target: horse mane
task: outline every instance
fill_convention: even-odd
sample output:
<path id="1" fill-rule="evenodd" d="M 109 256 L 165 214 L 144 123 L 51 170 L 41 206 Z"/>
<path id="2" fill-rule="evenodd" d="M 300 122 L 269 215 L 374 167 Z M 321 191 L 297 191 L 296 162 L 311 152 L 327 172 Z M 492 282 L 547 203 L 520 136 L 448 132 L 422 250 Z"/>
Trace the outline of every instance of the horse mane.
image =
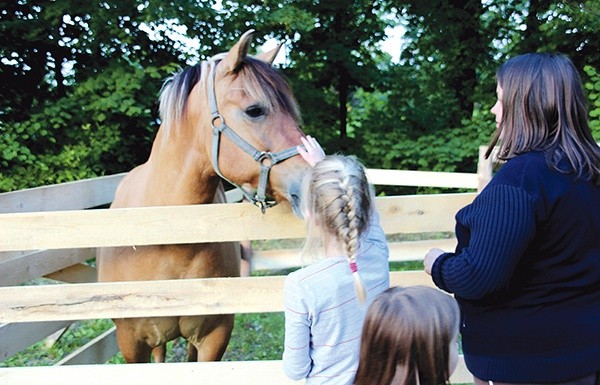
<path id="1" fill-rule="evenodd" d="M 267 108 L 284 112 L 292 116 L 296 122 L 300 123 L 300 115 L 298 106 L 290 87 L 283 75 L 269 64 L 255 58 L 247 56 L 243 61 L 241 66 L 232 76 L 242 76 L 242 88 L 253 98 Z M 183 69 L 165 81 L 161 90 L 159 100 L 159 111 L 162 124 L 168 129 L 182 122 L 187 106 L 189 96 L 194 86 L 200 81 L 204 81 L 208 73 L 208 65 L 221 59 L 225 54 L 214 55 L 210 60 Z"/>
<path id="2" fill-rule="evenodd" d="M 160 93 L 159 102 L 159 112 L 162 124 L 168 129 L 181 121 L 187 105 L 187 100 L 195 84 L 200 80 L 202 74 L 201 63 L 193 66 L 187 67 L 170 77 L 164 82 Z"/>

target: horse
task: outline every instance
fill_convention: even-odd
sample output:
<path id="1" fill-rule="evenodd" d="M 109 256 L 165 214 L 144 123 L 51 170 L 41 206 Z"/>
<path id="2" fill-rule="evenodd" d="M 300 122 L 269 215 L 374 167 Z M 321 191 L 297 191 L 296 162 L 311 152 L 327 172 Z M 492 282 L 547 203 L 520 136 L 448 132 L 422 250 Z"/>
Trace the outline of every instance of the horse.
<path id="1" fill-rule="evenodd" d="M 301 179 L 310 166 L 299 156 L 296 148 L 301 142 L 300 116 L 298 106 L 287 80 L 271 65 L 281 46 L 253 57 L 247 54 L 254 30 L 248 30 L 230 50 L 182 70 L 165 82 L 158 101 L 161 121 L 147 161 L 128 172 L 117 188 L 111 208 L 203 204 L 225 201 L 221 180 L 225 179 L 235 186 L 251 185 L 256 194 L 241 189 L 246 197 L 264 210 L 277 202 L 289 201 L 295 213 L 300 213 Z M 240 244 L 230 243 L 211 243 L 99 248 L 97 252 L 98 281 L 103 282 L 225 277 L 238 277 L 240 273 Z M 145 318 L 114 319 L 119 349 L 127 363 L 165 362 L 166 342 L 182 337 L 188 341 L 188 361 L 216 361 L 222 358 L 230 338 L 234 323 L 234 314 L 220 315 L 180 316 Z"/>

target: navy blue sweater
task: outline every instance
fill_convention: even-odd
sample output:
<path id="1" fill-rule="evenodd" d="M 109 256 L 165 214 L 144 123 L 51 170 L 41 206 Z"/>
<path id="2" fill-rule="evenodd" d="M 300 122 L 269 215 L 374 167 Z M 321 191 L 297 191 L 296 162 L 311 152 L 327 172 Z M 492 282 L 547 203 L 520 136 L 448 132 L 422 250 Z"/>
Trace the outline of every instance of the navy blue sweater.
<path id="1" fill-rule="evenodd" d="M 543 152 L 531 152 L 515 157 L 504 164 L 489 184 L 472 203 L 459 211 L 456 216 L 457 248 L 455 252 L 442 254 L 433 265 L 432 276 L 437 287 L 454 294 L 461 307 L 462 317 L 461 331 L 466 364 L 470 371 L 480 379 L 502 382 L 560 382 L 588 375 L 600 370 L 600 187 L 548 168 Z"/>

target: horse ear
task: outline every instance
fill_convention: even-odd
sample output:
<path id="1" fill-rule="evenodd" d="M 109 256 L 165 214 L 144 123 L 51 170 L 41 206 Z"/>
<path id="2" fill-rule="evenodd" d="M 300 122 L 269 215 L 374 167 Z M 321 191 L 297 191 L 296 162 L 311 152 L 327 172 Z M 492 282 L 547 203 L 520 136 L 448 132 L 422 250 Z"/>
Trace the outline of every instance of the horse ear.
<path id="1" fill-rule="evenodd" d="M 279 43 L 275 48 L 269 51 L 265 52 L 263 52 L 257 55 L 256 58 L 265 62 L 271 65 L 272 65 L 275 59 L 283 44 Z"/>
<path id="2" fill-rule="evenodd" d="M 234 72 L 238 70 L 242 63 L 243 59 L 247 56 L 249 47 L 251 42 L 254 31 L 252 28 L 242 35 L 239 41 L 230 49 L 217 68 L 220 68 L 220 71 L 227 73 Z"/>

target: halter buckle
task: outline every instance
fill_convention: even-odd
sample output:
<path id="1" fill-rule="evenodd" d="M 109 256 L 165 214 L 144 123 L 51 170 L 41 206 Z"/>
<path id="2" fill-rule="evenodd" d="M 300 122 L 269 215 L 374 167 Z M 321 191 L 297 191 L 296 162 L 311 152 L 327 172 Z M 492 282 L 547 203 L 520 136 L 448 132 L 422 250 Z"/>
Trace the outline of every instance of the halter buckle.
<path id="1" fill-rule="evenodd" d="M 211 125 L 213 129 L 218 129 L 224 126 L 224 120 L 222 116 L 217 112 L 218 113 L 213 114 L 212 120 L 211 121 Z M 215 125 L 215 121 L 216 121 L 219 120 L 220 122 L 221 123 L 217 126 Z"/>
<path id="2" fill-rule="evenodd" d="M 257 162 L 262 166 L 260 167 L 265 167 L 270 169 L 276 162 L 273 158 L 273 154 L 270 152 L 266 151 L 262 151 L 259 155 L 257 159 Z"/>

